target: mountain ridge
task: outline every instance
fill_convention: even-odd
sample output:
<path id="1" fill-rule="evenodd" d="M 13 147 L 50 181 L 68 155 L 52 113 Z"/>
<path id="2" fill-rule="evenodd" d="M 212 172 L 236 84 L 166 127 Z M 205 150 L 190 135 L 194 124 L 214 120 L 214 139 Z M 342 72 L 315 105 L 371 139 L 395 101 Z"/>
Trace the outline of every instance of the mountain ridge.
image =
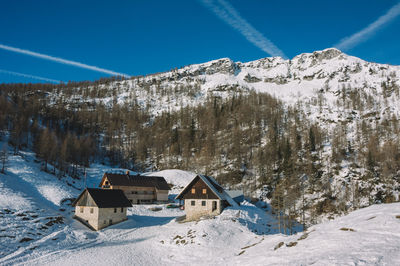
<path id="1" fill-rule="evenodd" d="M 121 104 L 128 101 L 137 101 L 142 108 L 150 108 L 154 116 L 168 110 L 178 110 L 182 107 L 202 104 L 208 96 L 227 98 L 236 93 L 248 93 L 252 91 L 271 94 L 289 105 L 294 105 L 300 101 L 312 103 L 322 96 L 328 100 L 327 106 L 334 108 L 338 98 L 343 97 L 343 87 L 346 87 L 347 93 L 351 91 L 357 91 L 362 94 L 364 98 L 370 96 L 380 98 L 378 102 L 383 102 L 382 84 L 385 83 L 392 88 L 388 91 L 397 95 L 400 87 L 400 66 L 395 66 L 368 62 L 353 56 L 349 56 L 335 48 L 330 48 L 312 53 L 303 53 L 287 60 L 277 57 L 269 57 L 247 62 L 234 62 L 228 58 L 223 58 L 199 64 L 194 64 L 166 72 L 153 74 L 128 80 L 114 82 L 107 84 L 100 84 L 97 89 L 104 90 L 105 97 L 98 97 L 95 101 L 110 105 L 113 101 Z M 85 101 L 77 92 L 75 103 Z M 390 107 L 393 114 L 399 115 L 399 108 Z M 61 95 L 53 95 L 56 100 Z M 165 95 L 172 92 L 172 96 L 168 97 Z M 332 116 L 324 119 L 333 119 Z M 94 87 L 89 85 L 89 89 Z"/>

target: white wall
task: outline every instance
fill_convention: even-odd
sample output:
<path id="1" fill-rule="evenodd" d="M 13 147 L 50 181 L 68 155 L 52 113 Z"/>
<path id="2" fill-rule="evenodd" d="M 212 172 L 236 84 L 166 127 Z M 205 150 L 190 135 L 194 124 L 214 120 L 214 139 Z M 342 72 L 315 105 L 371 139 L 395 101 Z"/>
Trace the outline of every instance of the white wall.
<path id="1" fill-rule="evenodd" d="M 166 190 L 156 190 L 157 196 L 157 201 L 168 201 L 168 191 Z"/>
<path id="2" fill-rule="evenodd" d="M 115 208 L 103 208 L 99 209 L 98 228 L 101 229 L 110 225 L 118 223 L 127 219 L 126 212 L 127 212 L 127 208 L 122 208 L 122 213 L 121 211 L 121 207 L 117 208 L 115 213 L 114 211 Z M 110 219 L 111 221 L 112 219 L 111 224 L 110 223 Z"/>
<path id="3" fill-rule="evenodd" d="M 184 206 L 186 215 L 186 219 L 189 220 L 196 219 L 202 216 L 209 215 L 217 215 L 221 213 L 222 211 L 221 200 L 217 199 L 186 199 L 185 202 Z M 216 202 L 217 203 L 216 210 L 212 211 L 212 202 Z M 203 201 L 205 201 L 205 206 L 201 206 Z M 192 206 L 192 205 L 192 201 L 194 201 L 196 205 Z"/>
<path id="4" fill-rule="evenodd" d="M 98 225 L 99 209 L 98 207 L 80 206 L 76 206 L 75 211 L 75 216 L 76 216 L 85 221 L 95 229 L 98 230 Z M 91 213 L 91 210 L 93 210 L 93 213 Z"/>
<path id="5" fill-rule="evenodd" d="M 116 224 L 127 219 L 126 213 L 128 208 L 123 208 L 122 213 L 120 207 L 116 209 L 116 213 L 114 213 L 114 208 L 106 208 L 90 207 L 86 207 L 76 206 L 75 211 L 75 216 L 76 216 L 85 221 L 96 230 L 99 230 L 110 225 L 110 219 L 112 224 Z M 81 213 L 81 207 L 84 210 Z M 93 209 L 93 213 L 90 212 L 91 209 Z"/>

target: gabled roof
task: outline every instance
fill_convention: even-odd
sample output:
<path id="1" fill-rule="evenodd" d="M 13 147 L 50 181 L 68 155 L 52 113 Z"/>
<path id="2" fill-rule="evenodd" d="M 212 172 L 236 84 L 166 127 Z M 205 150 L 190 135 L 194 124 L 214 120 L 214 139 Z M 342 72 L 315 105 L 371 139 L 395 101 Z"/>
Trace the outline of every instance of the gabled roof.
<path id="1" fill-rule="evenodd" d="M 105 208 L 128 207 L 132 207 L 132 205 L 125 195 L 123 191 L 122 190 L 114 189 L 102 189 L 90 188 L 86 188 L 72 204 L 72 206 L 76 206 L 82 196 L 86 193 L 88 193 L 92 198 L 97 206 L 97 207 L 101 208 Z"/>
<path id="2" fill-rule="evenodd" d="M 238 205 L 226 192 L 213 177 L 201 175 L 197 175 L 176 197 L 176 199 L 180 199 L 186 191 L 193 183 L 196 179 L 196 178 L 200 178 L 215 194 L 220 200 L 226 200 L 230 205 L 234 207 L 238 207 Z"/>
<path id="3" fill-rule="evenodd" d="M 121 174 L 109 173 L 105 173 L 103 180 L 105 176 L 106 177 L 110 183 L 110 185 L 119 186 L 125 186 L 148 187 L 154 187 L 158 189 L 159 190 L 168 190 L 170 189 L 168 184 L 164 178 L 165 177 L 155 176 L 147 176 L 137 175 Z"/>

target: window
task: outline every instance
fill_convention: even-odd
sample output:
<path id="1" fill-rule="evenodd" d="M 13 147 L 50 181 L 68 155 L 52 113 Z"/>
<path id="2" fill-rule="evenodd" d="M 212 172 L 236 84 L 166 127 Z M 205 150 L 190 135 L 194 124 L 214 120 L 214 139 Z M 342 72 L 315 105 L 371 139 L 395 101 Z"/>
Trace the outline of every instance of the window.
<path id="1" fill-rule="evenodd" d="M 112 219 L 110 219 L 109 222 L 110 226 L 112 223 Z"/>
<path id="2" fill-rule="evenodd" d="M 202 189 L 202 193 L 205 194 L 207 193 L 207 189 Z"/>
<path id="3" fill-rule="evenodd" d="M 117 211 L 117 208 L 114 208 L 114 213 L 118 212 Z"/>
<path id="4" fill-rule="evenodd" d="M 191 194 L 195 194 L 196 191 L 195 188 L 192 188 L 191 192 L 193 193 Z"/>
<path id="5" fill-rule="evenodd" d="M 106 220 L 104 220 L 104 226 L 106 224 Z"/>
<path id="6" fill-rule="evenodd" d="M 191 201 L 191 206 L 195 206 L 195 201 Z"/>
<path id="7" fill-rule="evenodd" d="M 84 208 L 82 207 L 80 207 L 80 213 L 83 213 L 84 212 Z"/>
<path id="8" fill-rule="evenodd" d="M 94 212 L 93 208 L 90 208 L 90 213 L 92 214 Z"/>
<path id="9" fill-rule="evenodd" d="M 122 206 L 121 209 L 121 214 L 123 212 L 124 208 Z"/>
<path id="10" fill-rule="evenodd" d="M 202 206 L 206 206 L 206 201 L 202 201 Z"/>
<path id="11" fill-rule="evenodd" d="M 105 181 L 103 187 L 104 188 L 110 188 L 110 184 L 109 181 Z"/>

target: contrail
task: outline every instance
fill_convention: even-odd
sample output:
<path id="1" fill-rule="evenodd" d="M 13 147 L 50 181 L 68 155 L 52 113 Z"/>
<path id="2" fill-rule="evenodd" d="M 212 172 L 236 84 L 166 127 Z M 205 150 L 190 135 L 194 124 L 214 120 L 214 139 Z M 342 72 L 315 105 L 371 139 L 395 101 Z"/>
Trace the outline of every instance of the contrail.
<path id="1" fill-rule="evenodd" d="M 350 36 L 343 39 L 337 44 L 333 46 L 341 50 L 345 50 L 349 49 L 366 40 L 370 37 L 377 31 L 386 24 L 390 22 L 397 17 L 400 13 L 400 2 L 387 11 L 387 12 L 365 28 L 358 32 Z"/>
<path id="2" fill-rule="evenodd" d="M 27 78 L 35 79 L 44 81 L 54 83 L 60 83 L 61 81 L 38 76 L 27 74 L 16 72 L 0 69 L 0 73 L 11 74 L 9 75 L 19 76 Z"/>
<path id="3" fill-rule="evenodd" d="M 284 58 L 287 58 L 285 54 L 261 33 L 257 30 L 248 22 L 244 19 L 234 7 L 224 0 L 216 0 L 220 4 L 216 4 L 213 0 L 201 0 L 202 3 L 223 21 L 243 35 L 247 40 L 263 51 L 272 56 L 280 56 Z"/>
<path id="4" fill-rule="evenodd" d="M 59 63 L 73 66 L 98 72 L 104 73 L 115 76 L 119 76 L 130 77 L 130 75 L 122 73 L 119 73 L 114 71 L 101 68 L 94 66 L 89 65 L 78 62 L 65 59 L 35 52 L 27 50 L 0 44 L 0 49 L 1 49 L 21 54 L 29 55 L 30 56 L 40 58 L 45 60 L 52 61 Z"/>

